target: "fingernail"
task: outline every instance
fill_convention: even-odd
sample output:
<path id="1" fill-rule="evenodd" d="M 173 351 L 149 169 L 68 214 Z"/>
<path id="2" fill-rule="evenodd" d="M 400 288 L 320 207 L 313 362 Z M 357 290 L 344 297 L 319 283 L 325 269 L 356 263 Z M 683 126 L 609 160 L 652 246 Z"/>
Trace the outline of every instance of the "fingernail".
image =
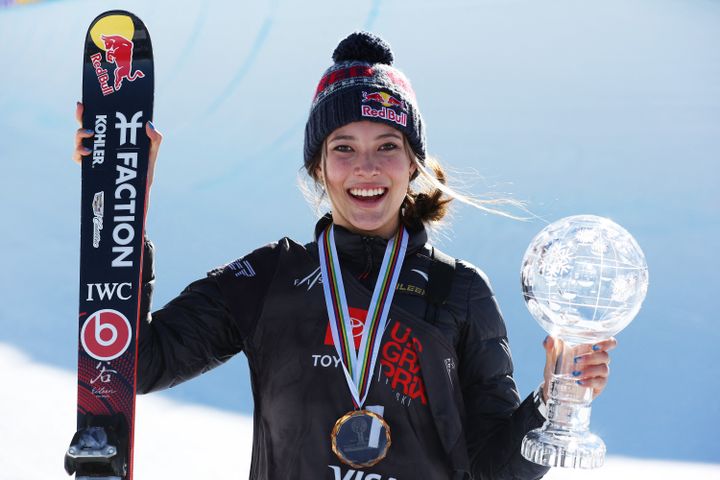
<path id="1" fill-rule="evenodd" d="M 580 356 L 576 356 L 575 358 L 574 356 L 574 363 L 578 363 L 579 359 L 580 361 Z"/>
<path id="2" fill-rule="evenodd" d="M 577 376 L 581 375 L 582 372 L 577 370 L 572 372 L 572 375 L 577 377 Z"/>
<path id="3" fill-rule="evenodd" d="M 546 345 L 549 337 L 547 335 L 543 341 L 543 345 Z"/>
<path id="4" fill-rule="evenodd" d="M 152 121 L 148 121 L 148 123 L 149 127 L 153 130 L 155 130 L 154 123 L 153 125 Z"/>
<path id="5" fill-rule="evenodd" d="M 94 132 L 94 131 L 90 129 L 87 129 L 86 128 L 85 133 L 89 134 L 93 134 Z"/>
<path id="6" fill-rule="evenodd" d="M 76 101 L 76 106 L 80 106 L 81 104 L 81 102 L 80 101 Z"/>
<path id="7" fill-rule="evenodd" d="M 579 380 L 575 382 L 577 383 L 575 384 L 582 385 L 583 385 L 583 381 Z"/>
<path id="8" fill-rule="evenodd" d="M 595 351 L 597 351 L 601 349 L 602 348 L 598 345 L 596 344 L 592 346 L 592 350 Z"/>

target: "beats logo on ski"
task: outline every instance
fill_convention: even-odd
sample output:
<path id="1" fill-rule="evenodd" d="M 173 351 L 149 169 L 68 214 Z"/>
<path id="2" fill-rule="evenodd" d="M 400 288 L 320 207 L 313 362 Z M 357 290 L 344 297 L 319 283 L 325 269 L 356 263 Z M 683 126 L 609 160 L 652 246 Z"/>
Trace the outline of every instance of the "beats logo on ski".
<path id="1" fill-rule="evenodd" d="M 122 313 L 111 309 L 103 309 L 91 314 L 82 326 L 80 337 L 83 348 L 91 357 L 101 361 L 108 361 L 116 358 L 123 354 L 129 346 L 132 336 L 132 331 L 130 323 Z"/>

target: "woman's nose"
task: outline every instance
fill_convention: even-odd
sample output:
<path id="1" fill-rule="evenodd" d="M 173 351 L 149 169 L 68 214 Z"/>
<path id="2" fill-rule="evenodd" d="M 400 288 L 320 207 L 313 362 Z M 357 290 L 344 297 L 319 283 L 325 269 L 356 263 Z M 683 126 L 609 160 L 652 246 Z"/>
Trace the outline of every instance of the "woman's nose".
<path id="1" fill-rule="evenodd" d="M 360 174 L 374 174 L 378 172 L 378 163 L 371 152 L 367 152 L 359 155 L 358 160 L 355 166 L 355 173 Z"/>

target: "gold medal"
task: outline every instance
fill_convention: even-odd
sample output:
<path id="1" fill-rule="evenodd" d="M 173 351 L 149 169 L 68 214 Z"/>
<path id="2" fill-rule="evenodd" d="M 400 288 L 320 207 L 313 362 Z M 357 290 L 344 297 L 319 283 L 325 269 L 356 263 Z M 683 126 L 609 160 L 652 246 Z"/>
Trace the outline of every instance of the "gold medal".
<path id="1" fill-rule="evenodd" d="M 348 413 L 337 420 L 331 434 L 332 450 L 342 462 L 354 468 L 365 468 L 373 466 L 384 459 L 391 444 L 390 427 L 382 416 L 368 410 L 356 410 Z"/>

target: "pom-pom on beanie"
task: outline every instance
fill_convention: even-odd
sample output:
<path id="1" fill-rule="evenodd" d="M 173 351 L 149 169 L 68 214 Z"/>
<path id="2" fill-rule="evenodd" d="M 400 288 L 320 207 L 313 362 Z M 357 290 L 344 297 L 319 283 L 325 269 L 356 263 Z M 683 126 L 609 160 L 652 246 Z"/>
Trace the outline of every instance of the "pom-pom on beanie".
<path id="1" fill-rule="evenodd" d="M 394 58 L 389 45 L 382 38 L 367 32 L 354 32 L 339 43 L 332 56 L 334 63 L 323 75 L 316 89 L 305 130 L 304 161 L 306 169 L 310 167 L 327 136 L 334 130 L 352 122 L 366 120 L 385 123 L 399 130 L 404 134 L 417 157 L 422 162 L 426 155 L 426 143 L 423 123 L 410 82 L 402 72 L 392 66 Z"/>

